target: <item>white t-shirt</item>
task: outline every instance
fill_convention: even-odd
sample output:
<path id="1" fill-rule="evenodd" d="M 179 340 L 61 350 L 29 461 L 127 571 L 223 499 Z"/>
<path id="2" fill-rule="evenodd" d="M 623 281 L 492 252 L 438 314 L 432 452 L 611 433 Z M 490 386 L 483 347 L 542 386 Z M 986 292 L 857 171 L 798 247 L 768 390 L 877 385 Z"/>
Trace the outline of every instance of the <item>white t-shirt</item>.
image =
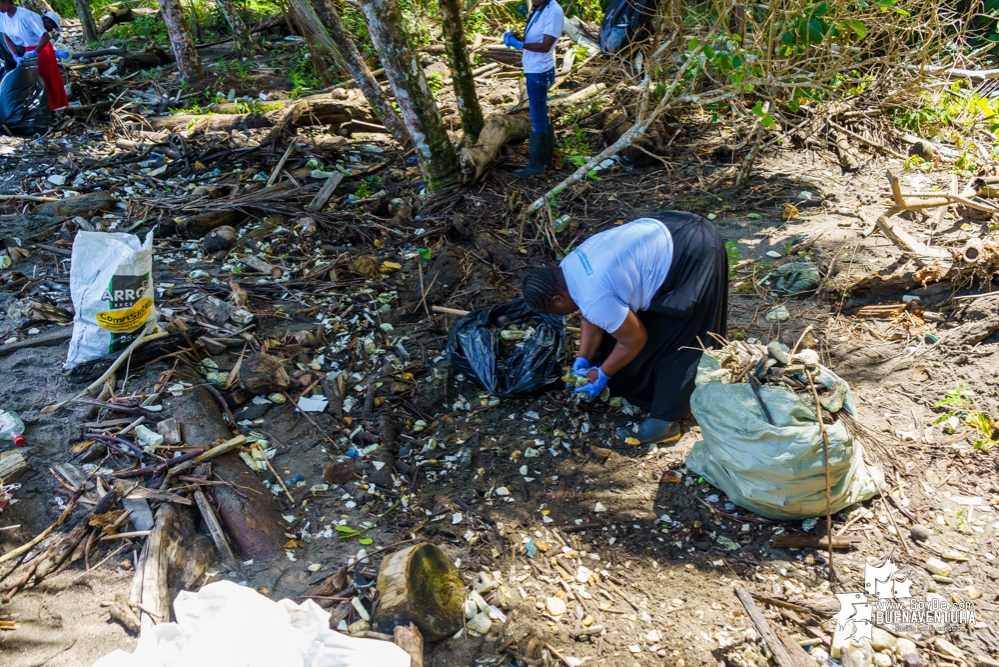
<path id="1" fill-rule="evenodd" d="M 534 16 L 529 21 L 523 40 L 525 44 L 543 42 L 544 35 L 549 35 L 556 38 L 556 42 L 561 35 L 565 19 L 563 10 L 556 0 L 548 0 L 547 4 L 541 9 L 536 11 Z M 522 52 L 522 65 L 524 73 L 546 73 L 555 67 L 554 43 L 551 49 L 545 53 L 530 51 L 525 48 Z"/>
<path id="2" fill-rule="evenodd" d="M 671 265 L 673 248 L 672 236 L 662 222 L 650 218 L 642 218 L 592 236 L 562 260 L 560 265 L 571 297 L 579 307 L 582 317 L 607 332 L 612 333 L 622 326 L 629 310 L 636 312 L 649 308 L 652 298 L 664 281 Z"/>
<path id="3" fill-rule="evenodd" d="M 0 33 L 6 34 L 16 46 L 36 46 L 46 32 L 40 15 L 22 7 L 16 7 L 14 17 L 9 17 L 6 13 L 0 12 Z"/>

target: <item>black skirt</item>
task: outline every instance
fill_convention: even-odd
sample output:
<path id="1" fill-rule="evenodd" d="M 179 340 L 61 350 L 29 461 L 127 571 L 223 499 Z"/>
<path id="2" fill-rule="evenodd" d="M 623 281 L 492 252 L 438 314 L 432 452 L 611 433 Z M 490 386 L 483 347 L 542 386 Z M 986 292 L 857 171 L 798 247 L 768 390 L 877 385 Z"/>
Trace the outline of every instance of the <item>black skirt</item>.
<path id="1" fill-rule="evenodd" d="M 728 274 L 727 255 L 723 239 L 712 223 L 701 216 L 684 212 L 669 211 L 656 216 L 669 229 L 673 244 L 671 266 L 663 283 L 654 296 L 649 308 L 635 314 L 647 330 L 647 343 L 637 357 L 610 379 L 611 394 L 622 396 L 631 403 L 649 412 L 650 417 L 671 421 L 677 420 L 687 415 L 702 346 L 711 347 L 716 343 L 710 333 L 725 337 L 727 333 Z M 594 361 L 598 363 L 607 358 L 616 343 L 612 335 L 606 333 Z"/>

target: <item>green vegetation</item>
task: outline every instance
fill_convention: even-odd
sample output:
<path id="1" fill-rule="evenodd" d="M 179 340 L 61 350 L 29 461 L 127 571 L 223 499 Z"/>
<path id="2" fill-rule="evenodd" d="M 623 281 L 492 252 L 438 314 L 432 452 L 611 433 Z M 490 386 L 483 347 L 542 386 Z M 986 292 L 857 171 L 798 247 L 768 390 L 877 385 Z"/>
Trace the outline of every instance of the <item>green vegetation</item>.
<path id="1" fill-rule="evenodd" d="M 254 65 L 252 62 L 243 62 L 239 60 L 232 60 L 220 59 L 214 66 L 214 71 L 221 73 L 232 73 L 236 74 L 241 87 L 246 88 L 252 84 Z"/>
<path id="2" fill-rule="evenodd" d="M 963 380 L 959 380 L 954 389 L 946 392 L 945 397 L 934 406 L 934 408 L 945 408 L 946 412 L 936 420 L 937 424 L 944 423 L 956 417 L 958 421 L 958 427 L 952 430 L 957 431 L 963 422 L 963 429 L 970 428 L 975 432 L 974 449 L 988 452 L 996 442 L 993 437 L 995 425 L 985 412 L 978 410 L 973 400 L 974 394 Z"/>
<path id="3" fill-rule="evenodd" d="M 570 162 L 578 168 L 586 164 L 592 155 L 592 150 L 585 140 L 586 134 L 585 130 L 574 126 L 571 134 L 564 135 L 558 142 L 559 151 L 563 155 L 564 159 Z"/>
<path id="4" fill-rule="evenodd" d="M 743 256 L 738 250 L 738 243 L 735 241 L 729 241 L 725 243 L 725 247 L 729 266 L 729 280 L 733 280 L 735 277 L 735 268 Z"/>
<path id="5" fill-rule="evenodd" d="M 440 91 L 444 88 L 444 79 L 440 71 L 432 71 L 427 76 L 427 82 L 433 95 L 436 97 Z"/>

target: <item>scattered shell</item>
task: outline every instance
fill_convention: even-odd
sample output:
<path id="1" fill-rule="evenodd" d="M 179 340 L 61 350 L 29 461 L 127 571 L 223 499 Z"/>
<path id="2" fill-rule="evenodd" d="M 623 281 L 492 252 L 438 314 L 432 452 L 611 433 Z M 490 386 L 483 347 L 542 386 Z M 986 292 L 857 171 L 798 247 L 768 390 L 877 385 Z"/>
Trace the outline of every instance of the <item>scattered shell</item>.
<path id="1" fill-rule="evenodd" d="M 553 616 L 560 616 L 566 612 L 566 603 L 562 599 L 555 597 L 548 597 L 545 604 L 545 607 L 549 614 Z"/>
<path id="2" fill-rule="evenodd" d="M 480 612 L 467 621 L 467 626 L 469 630 L 483 636 L 488 633 L 491 627 L 492 623 L 487 612 Z"/>
<path id="3" fill-rule="evenodd" d="M 790 314 L 785 306 L 778 306 L 766 314 L 766 320 L 771 323 L 784 322 L 790 319 Z"/>
<path id="4" fill-rule="evenodd" d="M 937 558 L 931 557 L 926 562 L 924 566 L 927 570 L 933 574 L 945 577 L 949 577 L 952 572 L 952 568 L 949 564 L 945 563 Z"/>

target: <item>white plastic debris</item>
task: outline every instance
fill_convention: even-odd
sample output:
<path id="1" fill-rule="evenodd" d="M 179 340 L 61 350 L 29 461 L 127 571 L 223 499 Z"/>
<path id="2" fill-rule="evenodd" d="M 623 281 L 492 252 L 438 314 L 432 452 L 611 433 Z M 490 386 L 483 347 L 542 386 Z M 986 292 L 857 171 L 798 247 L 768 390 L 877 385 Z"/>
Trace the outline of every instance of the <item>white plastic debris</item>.
<path id="1" fill-rule="evenodd" d="M 163 445 L 164 441 L 164 437 L 157 432 L 143 425 L 138 425 L 134 430 L 136 437 L 145 445 L 151 447 L 157 447 Z"/>
<path id="2" fill-rule="evenodd" d="M 197 593 L 182 591 L 173 603 L 177 622 L 160 624 L 143 630 L 132 655 L 118 649 L 98 660 L 93 667 L 214 667 L 220 665 L 240 665 L 246 667 L 300 666 L 319 667 L 410 667 L 410 657 L 394 643 L 346 636 L 329 628 L 330 615 L 309 599 L 300 605 L 286 598 L 275 603 L 248 587 L 227 581 L 218 581 L 205 586 Z"/>
<path id="3" fill-rule="evenodd" d="M 303 412 L 323 412 L 326 408 L 329 400 L 322 396 L 313 396 L 311 397 L 304 397 L 300 398 L 297 404 L 298 409 Z"/>

